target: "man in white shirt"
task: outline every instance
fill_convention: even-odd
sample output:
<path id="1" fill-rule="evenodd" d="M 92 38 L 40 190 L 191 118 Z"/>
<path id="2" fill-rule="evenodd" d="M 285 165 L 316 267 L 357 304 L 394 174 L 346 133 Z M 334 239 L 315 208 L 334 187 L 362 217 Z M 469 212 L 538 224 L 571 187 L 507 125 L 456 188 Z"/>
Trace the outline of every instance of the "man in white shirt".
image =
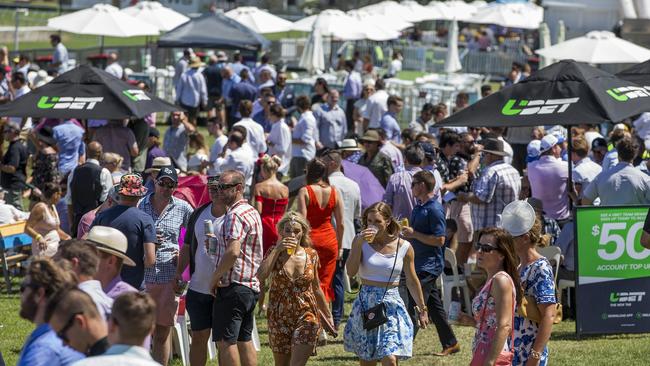
<path id="1" fill-rule="evenodd" d="M 156 308 L 154 300 L 146 293 L 129 292 L 122 295 L 115 300 L 112 311 L 112 316 L 109 322 L 109 338 L 112 342 L 112 346 L 103 354 L 99 356 L 86 358 L 75 363 L 75 366 L 152 366 L 159 364 L 153 360 L 148 350 L 141 346 L 155 328 Z"/>
<path id="2" fill-rule="evenodd" d="M 23 96 L 31 91 L 30 87 L 29 87 L 24 74 L 20 72 L 13 72 L 11 80 L 11 84 L 14 90 L 13 93 L 13 98 L 14 100 Z M 10 117 L 10 120 L 15 122 L 19 124 L 24 129 L 32 129 L 32 119 L 30 118 Z"/>
<path id="3" fill-rule="evenodd" d="M 290 163 L 289 174 L 291 178 L 295 178 L 304 174 L 307 163 L 315 157 L 316 147 L 315 149 L 316 121 L 311 109 L 311 100 L 305 95 L 300 95 L 296 100 L 296 105 L 300 114 L 300 118 L 293 130 L 292 137 L 292 158 Z"/>
<path id="4" fill-rule="evenodd" d="M 396 77 L 398 73 L 402 70 L 402 57 L 401 52 L 397 51 L 393 54 L 392 58 L 386 77 L 391 78 Z"/>
<path id="5" fill-rule="evenodd" d="M 365 114 L 363 117 L 364 121 L 364 130 L 371 128 L 379 128 L 381 119 L 388 110 L 387 102 L 389 95 L 385 90 L 385 83 L 383 79 L 378 79 L 375 83 L 375 93 L 368 98 L 368 103 Z"/>
<path id="6" fill-rule="evenodd" d="M 335 327 L 338 328 L 343 314 L 344 296 L 344 273 L 345 263 L 349 254 L 352 242 L 355 236 L 355 222 L 359 222 L 361 215 L 361 203 L 360 188 L 358 184 L 352 180 L 344 176 L 341 170 L 341 164 L 342 158 L 340 152 L 335 150 L 331 150 L 320 156 L 327 165 L 330 184 L 335 187 L 344 205 L 343 216 L 344 230 L 342 242 L 342 248 L 343 252 L 337 264 L 332 284 L 335 295 L 332 305 L 332 314 Z"/>
<path id="7" fill-rule="evenodd" d="M 575 137 L 572 142 L 572 147 L 571 158 L 574 164 L 572 174 L 572 180 L 576 191 L 572 192 L 572 197 L 577 203 L 581 195 L 582 190 L 588 186 L 602 171 L 602 167 L 598 164 L 594 162 L 588 157 L 589 149 L 589 145 L 585 137 Z"/>
<path id="8" fill-rule="evenodd" d="M 247 131 L 247 136 L 246 140 L 250 145 L 253 151 L 256 155 L 255 157 L 266 152 L 267 148 L 265 135 L 263 127 L 258 123 L 251 119 L 252 107 L 252 102 L 248 100 L 242 100 L 239 104 L 239 111 L 242 117 L 243 118 L 233 125 L 236 126 L 243 126 Z"/>
<path id="9" fill-rule="evenodd" d="M 106 72 L 114 76 L 119 79 L 123 79 L 124 77 L 124 72 L 122 67 L 119 63 L 118 61 L 118 57 L 117 53 L 113 52 L 111 52 L 108 56 L 108 60 L 109 64 L 108 65 L 105 69 Z"/>
<path id="10" fill-rule="evenodd" d="M 249 150 L 243 147 L 245 138 L 240 131 L 234 130 L 236 131 L 231 132 L 226 147 L 229 149 L 223 153 L 223 157 L 218 158 L 215 165 L 217 172 L 222 173 L 228 170 L 235 170 L 240 172 L 244 175 L 246 184 L 249 188 L 252 183 L 252 178 L 254 169 L 255 161 Z"/>
<path id="11" fill-rule="evenodd" d="M 51 34 L 50 37 L 51 44 L 54 48 L 54 51 L 52 57 L 51 67 L 54 68 L 54 72 L 58 75 L 66 72 L 68 68 L 68 60 L 69 58 L 67 49 L 61 41 L 60 35 L 56 34 Z"/>
<path id="12" fill-rule="evenodd" d="M 13 206 L 9 204 L 5 203 L 4 199 L 5 191 L 0 190 L 0 225 L 10 224 L 18 221 L 25 220 L 29 217 L 29 212 L 20 211 Z"/>
<path id="13" fill-rule="evenodd" d="M 215 165 L 216 161 L 225 148 L 228 142 L 228 136 L 224 134 L 223 129 L 223 123 L 220 118 L 216 117 L 211 117 L 207 122 L 207 127 L 208 131 L 211 135 L 215 137 L 214 143 L 211 147 L 209 156 L 208 169 L 207 171 L 209 176 L 213 176 L 217 174 L 217 171 Z"/>
<path id="14" fill-rule="evenodd" d="M 270 120 L 272 123 L 271 130 L 267 138 L 268 152 L 271 155 L 278 155 L 282 160 L 282 164 L 277 171 L 285 176 L 288 173 L 291 157 L 292 138 L 290 129 L 284 120 L 285 112 L 280 104 L 275 104 L 270 107 L 269 112 Z"/>

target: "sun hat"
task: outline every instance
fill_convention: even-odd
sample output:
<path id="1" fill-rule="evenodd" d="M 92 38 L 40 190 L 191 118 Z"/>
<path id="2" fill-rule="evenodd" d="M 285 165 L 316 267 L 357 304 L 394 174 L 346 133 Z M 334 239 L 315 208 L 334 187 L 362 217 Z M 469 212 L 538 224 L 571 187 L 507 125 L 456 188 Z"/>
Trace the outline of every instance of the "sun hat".
<path id="1" fill-rule="evenodd" d="M 505 150 L 503 141 L 494 138 L 481 139 L 481 144 L 484 147 L 482 151 L 483 152 L 499 156 L 506 156 L 507 154 Z"/>
<path id="2" fill-rule="evenodd" d="M 200 58 L 197 56 L 195 56 L 191 58 L 189 65 L 190 68 L 196 68 L 200 67 L 204 65 Z"/>
<path id="3" fill-rule="evenodd" d="M 45 143 L 50 146 L 54 146 L 58 144 L 56 140 L 53 136 L 53 130 L 51 126 L 43 126 L 37 133 L 37 138 L 41 141 Z"/>
<path id="4" fill-rule="evenodd" d="M 345 151 L 359 151 L 360 149 L 356 140 L 352 139 L 343 139 L 338 145 L 338 150 Z"/>
<path id="5" fill-rule="evenodd" d="M 358 140 L 360 141 L 375 142 L 379 142 L 381 141 L 380 136 L 378 132 L 374 130 L 369 130 L 365 132 L 365 134 Z"/>
<path id="6" fill-rule="evenodd" d="M 128 241 L 125 235 L 120 231 L 112 227 L 100 226 L 96 225 L 91 228 L 86 238 L 89 241 L 95 245 L 98 250 L 115 256 L 122 259 L 124 264 L 128 266 L 136 266 L 135 262 L 126 255 L 128 245 Z"/>
<path id="7" fill-rule="evenodd" d="M 174 182 L 174 183 L 178 183 L 178 176 L 175 169 L 174 170 L 172 166 L 166 166 L 161 168 L 157 175 L 156 180 L 160 180 L 163 178 L 168 178 Z"/>
<path id="8" fill-rule="evenodd" d="M 540 152 L 543 153 L 549 150 L 558 143 L 558 138 L 551 134 L 547 134 L 542 138 L 540 148 Z"/>
<path id="9" fill-rule="evenodd" d="M 157 173 L 160 169 L 161 168 L 165 166 L 172 166 L 171 158 L 167 157 L 157 157 L 153 159 L 151 167 L 145 170 L 145 173 Z"/>
<path id="10" fill-rule="evenodd" d="M 532 161 L 538 160 L 539 157 L 541 153 L 541 140 L 532 140 L 527 146 L 527 163 L 534 162 Z"/>
<path id="11" fill-rule="evenodd" d="M 535 210 L 528 202 L 520 200 L 516 200 L 505 206 L 501 215 L 501 220 L 500 227 L 509 232 L 514 237 L 528 233 L 532 228 L 535 222 L 536 216 Z"/>
<path id="12" fill-rule="evenodd" d="M 147 191 L 147 188 L 143 186 L 142 176 L 135 174 L 130 173 L 122 176 L 120 181 L 120 185 L 119 194 L 124 196 L 135 197 L 140 197 L 146 195 Z"/>

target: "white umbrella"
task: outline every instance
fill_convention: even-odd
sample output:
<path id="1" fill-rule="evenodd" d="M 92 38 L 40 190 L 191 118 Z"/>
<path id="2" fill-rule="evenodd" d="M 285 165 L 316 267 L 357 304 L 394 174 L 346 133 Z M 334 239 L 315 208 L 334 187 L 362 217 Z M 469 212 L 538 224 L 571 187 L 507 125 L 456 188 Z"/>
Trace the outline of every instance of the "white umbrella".
<path id="1" fill-rule="evenodd" d="M 291 30 L 305 32 L 309 32 L 313 29 L 313 25 L 318 15 L 316 14 L 317 15 L 312 15 L 301 19 L 293 23 Z M 341 13 L 343 13 L 342 10 Z"/>
<path id="2" fill-rule="evenodd" d="M 558 23 L 558 27 L 556 40 L 556 44 L 564 42 L 566 39 L 566 28 L 563 20 L 559 20 Z"/>
<path id="3" fill-rule="evenodd" d="M 458 26 L 457 21 L 453 20 L 451 23 L 448 35 L 447 53 L 445 63 L 445 73 L 453 73 L 458 71 L 462 69 L 462 65 L 459 57 L 458 46 Z"/>
<path id="4" fill-rule="evenodd" d="M 225 13 L 225 15 L 235 20 L 260 34 L 271 33 L 285 32 L 292 29 L 293 23 L 256 7 L 239 7 Z"/>
<path id="5" fill-rule="evenodd" d="M 595 64 L 624 63 L 639 63 L 644 61 L 650 59 L 650 50 L 625 40 L 616 37 L 613 33 L 606 31 L 592 31 L 581 37 L 571 39 L 567 41 L 542 49 L 536 50 L 536 54 L 556 60 L 571 59 L 580 62 Z"/>
<path id="6" fill-rule="evenodd" d="M 343 12 L 339 10 L 328 9 L 315 16 L 311 16 L 294 23 L 293 29 L 304 31 L 307 26 L 311 24 L 311 30 L 318 29 L 322 37 L 331 37 L 343 40 L 357 40 L 368 39 L 378 41 L 382 41 L 394 39 L 399 37 L 399 31 L 389 27 L 381 26 L 364 21 L 359 20 L 349 16 Z"/>
<path id="7" fill-rule="evenodd" d="M 78 34 L 119 37 L 146 36 L 159 34 L 159 29 L 155 26 L 124 13 L 114 6 L 106 4 L 96 4 L 89 8 L 52 18 L 48 19 L 48 27 L 62 31 Z"/>
<path id="8" fill-rule="evenodd" d="M 550 31 L 547 24 L 543 22 L 540 25 L 539 31 L 540 43 L 540 48 L 542 49 L 551 46 L 551 40 Z M 540 69 L 548 66 L 554 62 L 548 57 L 541 57 L 539 64 Z"/>
<path id="9" fill-rule="evenodd" d="M 141 1 L 135 5 L 123 9 L 120 11 L 140 20 L 155 26 L 161 31 L 169 31 L 186 22 L 189 21 L 190 18 L 172 9 L 163 6 L 161 3 L 152 1 Z"/>
<path id="10" fill-rule="evenodd" d="M 413 7 L 405 6 L 394 1 L 387 0 L 376 4 L 366 6 L 359 9 L 372 13 L 385 15 L 397 19 L 415 23 L 428 19 L 426 13 L 414 11 Z"/>
<path id="11" fill-rule="evenodd" d="M 350 10 L 346 14 L 360 21 L 368 22 L 376 26 L 393 29 L 400 31 L 412 27 L 413 23 L 398 19 L 393 18 L 385 15 L 374 13 L 370 13 L 366 11 L 360 10 Z"/>
<path id="12" fill-rule="evenodd" d="M 427 7 L 436 11 L 439 15 L 437 20 L 456 20 L 465 21 L 471 18 L 476 12 L 477 8 L 475 6 L 466 3 L 462 1 L 450 1 L 446 2 L 434 1 L 429 3 Z"/>
<path id="13" fill-rule="evenodd" d="M 493 3 L 481 8 L 467 21 L 471 23 L 486 24 L 493 24 L 512 28 L 533 29 L 537 29 L 543 20 L 544 12 L 543 8 L 532 3 Z"/>
<path id="14" fill-rule="evenodd" d="M 311 33 L 303 51 L 299 62 L 299 66 L 306 69 L 311 73 L 315 73 L 317 71 L 321 71 L 325 69 L 325 65 L 323 45 L 323 40 L 319 29 L 315 28 Z"/>

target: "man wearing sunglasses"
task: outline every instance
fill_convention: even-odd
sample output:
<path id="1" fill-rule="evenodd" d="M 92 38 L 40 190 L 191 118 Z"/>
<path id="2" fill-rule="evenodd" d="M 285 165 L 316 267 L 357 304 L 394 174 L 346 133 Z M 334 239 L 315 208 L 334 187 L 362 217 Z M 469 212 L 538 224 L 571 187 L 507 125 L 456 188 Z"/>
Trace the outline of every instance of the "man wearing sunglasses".
<path id="1" fill-rule="evenodd" d="M 168 339 L 175 322 L 175 318 L 178 308 L 178 303 L 175 293 L 175 281 L 176 265 L 179 253 L 178 239 L 181 227 L 186 227 L 193 209 L 187 202 L 172 196 L 178 184 L 177 170 L 170 166 L 164 166 L 158 173 L 154 192 L 145 196 L 137 206 L 154 221 L 157 238 L 157 248 L 154 266 L 149 268 L 145 268 L 145 284 L 146 292 L 150 294 L 156 303 L 156 327 L 153 334 L 153 358 L 166 366 L 171 350 L 171 345 Z"/>
<path id="2" fill-rule="evenodd" d="M 23 346 L 17 365 L 22 366 L 50 366 L 67 365 L 83 358 L 82 354 L 64 345 L 62 341 L 48 323 L 47 304 L 57 293 L 74 287 L 75 283 L 71 275 L 65 272 L 50 259 L 44 258 L 33 260 L 27 269 L 27 273 L 21 285 L 20 317 L 36 324 L 36 328 L 30 335 Z"/>
<path id="3" fill-rule="evenodd" d="M 78 289 L 72 289 L 62 293 L 51 301 L 52 315 L 49 324 L 63 342 L 77 351 L 82 353 L 89 357 L 96 356 L 104 353 L 109 347 L 107 321 L 99 313 L 92 298 L 86 293 Z"/>

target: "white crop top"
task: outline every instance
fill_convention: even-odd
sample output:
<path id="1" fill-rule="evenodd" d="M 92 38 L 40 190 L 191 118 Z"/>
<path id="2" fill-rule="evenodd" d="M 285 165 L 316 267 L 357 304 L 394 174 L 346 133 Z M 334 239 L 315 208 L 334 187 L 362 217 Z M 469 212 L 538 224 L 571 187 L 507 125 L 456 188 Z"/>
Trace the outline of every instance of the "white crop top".
<path id="1" fill-rule="evenodd" d="M 398 281 L 403 267 L 403 260 L 410 246 L 409 242 L 399 238 L 399 245 L 397 261 L 395 262 L 395 253 L 387 255 L 375 251 L 365 240 L 362 245 L 362 260 L 359 269 L 359 274 L 362 279 L 377 282 L 385 282 L 394 283 Z M 389 279 L 394 262 L 395 266 Z"/>

